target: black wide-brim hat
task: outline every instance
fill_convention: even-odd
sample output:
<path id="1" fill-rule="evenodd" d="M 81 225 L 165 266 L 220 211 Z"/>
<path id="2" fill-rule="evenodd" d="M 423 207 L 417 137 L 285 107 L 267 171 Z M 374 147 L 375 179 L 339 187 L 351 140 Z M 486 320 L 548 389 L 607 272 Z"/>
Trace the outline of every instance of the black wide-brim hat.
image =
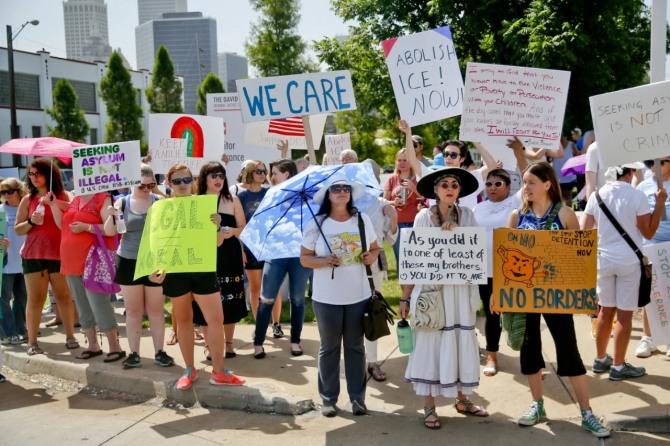
<path id="1" fill-rule="evenodd" d="M 456 177 L 460 184 L 459 198 L 462 198 L 475 192 L 479 189 L 479 183 L 475 177 L 468 171 L 459 167 L 446 167 L 437 170 L 421 178 L 417 185 L 418 192 L 422 196 L 431 199 L 436 199 L 435 190 L 434 192 L 435 184 L 442 178 L 448 176 Z"/>

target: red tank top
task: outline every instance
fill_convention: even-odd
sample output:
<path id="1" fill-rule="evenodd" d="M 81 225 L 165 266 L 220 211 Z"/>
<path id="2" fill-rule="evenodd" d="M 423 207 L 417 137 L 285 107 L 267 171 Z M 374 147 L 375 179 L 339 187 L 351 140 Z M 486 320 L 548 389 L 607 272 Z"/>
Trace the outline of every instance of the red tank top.
<path id="1" fill-rule="evenodd" d="M 27 259 L 54 260 L 60 260 L 61 229 L 56 224 L 53 218 L 50 206 L 45 205 L 44 224 L 32 226 L 27 235 L 23 246 L 20 251 L 22 258 Z M 30 217 L 35 211 L 39 203 L 39 197 L 36 196 L 30 199 L 28 215 Z M 69 199 L 68 195 L 63 193 L 57 199 L 64 200 Z"/>

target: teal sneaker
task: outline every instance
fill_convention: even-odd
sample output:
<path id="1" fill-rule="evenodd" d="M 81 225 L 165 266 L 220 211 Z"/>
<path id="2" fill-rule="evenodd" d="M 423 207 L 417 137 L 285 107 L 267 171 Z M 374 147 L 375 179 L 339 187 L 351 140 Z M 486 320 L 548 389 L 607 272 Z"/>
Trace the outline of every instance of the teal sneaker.
<path id="1" fill-rule="evenodd" d="M 541 400 L 532 403 L 530 408 L 522 417 L 518 419 L 517 423 L 521 426 L 532 426 L 536 424 L 541 421 L 545 421 L 547 417 L 543 405 L 544 402 L 542 398 Z"/>
<path id="2" fill-rule="evenodd" d="M 593 373 L 603 373 L 609 370 L 613 364 L 613 357 L 608 354 L 606 354 L 605 360 L 601 360 L 597 358 L 594 359 L 594 363 L 592 369 Z"/>
<path id="3" fill-rule="evenodd" d="M 590 432 L 595 436 L 601 438 L 605 437 L 609 437 L 611 433 L 610 430 L 603 426 L 591 411 L 587 416 L 587 411 L 582 410 L 582 419 L 581 426 Z"/>

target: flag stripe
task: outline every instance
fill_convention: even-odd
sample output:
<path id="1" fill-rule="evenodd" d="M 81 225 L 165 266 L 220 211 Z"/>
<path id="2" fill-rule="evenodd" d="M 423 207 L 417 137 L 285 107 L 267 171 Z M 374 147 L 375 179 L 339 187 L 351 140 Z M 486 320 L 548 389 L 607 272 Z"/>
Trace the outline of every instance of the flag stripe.
<path id="1" fill-rule="evenodd" d="M 305 136 L 304 128 L 301 117 L 291 117 L 291 118 L 271 120 L 268 130 L 268 133 L 276 134 L 286 136 Z"/>

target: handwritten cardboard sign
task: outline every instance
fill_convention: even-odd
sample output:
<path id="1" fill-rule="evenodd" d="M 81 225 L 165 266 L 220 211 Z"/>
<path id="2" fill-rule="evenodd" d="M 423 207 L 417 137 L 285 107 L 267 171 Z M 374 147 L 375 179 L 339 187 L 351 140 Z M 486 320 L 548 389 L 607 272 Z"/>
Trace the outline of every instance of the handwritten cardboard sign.
<path id="1" fill-rule="evenodd" d="M 670 81 L 665 81 L 590 97 L 590 103 L 594 126 L 599 148 L 598 153 L 601 167 L 604 168 L 642 160 L 659 158 L 670 154 Z"/>
<path id="2" fill-rule="evenodd" d="M 591 314 L 596 312 L 597 230 L 569 231 L 522 230 L 502 228 L 494 230 L 493 254 L 493 310 L 504 312 L 571 313 L 584 313 Z"/>
<path id="3" fill-rule="evenodd" d="M 199 195 L 201 196 L 180 197 L 156 201 L 149 209 L 139 248 L 134 279 L 150 275 L 155 271 L 174 272 L 205 272 L 216 271 L 217 227 L 211 221 L 210 217 L 217 209 L 217 195 Z"/>
<path id="4" fill-rule="evenodd" d="M 460 139 L 481 142 L 487 145 L 500 144 L 515 136 L 524 142 L 525 146 L 543 148 L 557 148 L 559 145 L 569 86 L 570 72 L 554 70 L 478 63 L 467 64 L 464 105 L 460 130 Z"/>
<path id="5" fill-rule="evenodd" d="M 74 148 L 72 154 L 72 164 L 74 183 L 74 191 L 75 195 L 89 194 L 130 187 L 141 182 L 140 159 L 140 146 L 139 141 L 113 143 Z"/>
<path id="6" fill-rule="evenodd" d="M 2 238 L 6 237 L 6 227 L 7 223 L 6 212 L 4 211 L 0 211 L 0 238 Z M 0 259 L 4 259 L 5 252 L 4 248 L 0 245 Z M 2 275 L 0 275 L 0 288 L 2 285 Z M 2 311 L 0 308 L 0 317 L 2 317 Z"/>
<path id="7" fill-rule="evenodd" d="M 670 241 L 658 244 L 650 245 L 643 247 L 644 254 L 649 258 L 653 266 L 653 272 L 651 296 L 651 302 L 645 308 L 651 331 L 651 335 L 657 345 L 670 345 Z"/>
<path id="8" fill-rule="evenodd" d="M 461 114 L 463 105 L 463 81 L 459 66 L 450 27 L 441 27 L 432 30 L 382 41 L 382 43 L 400 116 L 408 122 L 411 127 L 444 119 Z"/>
<path id="9" fill-rule="evenodd" d="M 220 160 L 223 153 L 225 144 L 224 131 L 224 121 L 220 118 L 209 116 L 173 114 L 149 114 L 149 149 L 152 158 L 150 163 L 155 173 L 166 174 L 174 164 L 183 164 L 189 167 L 194 175 L 198 175 L 200 168 L 207 162 Z"/>
<path id="10" fill-rule="evenodd" d="M 325 148 L 326 154 L 323 161 L 323 165 L 330 165 L 341 164 L 340 155 L 343 150 L 351 150 L 351 137 L 349 132 L 337 135 L 325 135 Z"/>
<path id="11" fill-rule="evenodd" d="M 478 284 L 487 282 L 487 257 L 485 235 L 485 227 L 460 227 L 450 231 L 444 231 L 440 228 L 405 228 L 401 230 L 400 258 L 399 271 L 398 275 L 400 284 Z"/>
<path id="12" fill-rule="evenodd" d="M 350 111 L 356 109 L 356 105 L 350 71 L 346 70 L 338 71 L 323 72 L 272 77 L 235 80 L 241 101 L 243 122 L 267 121 L 273 119 L 305 115 L 329 113 L 341 111 Z"/>

